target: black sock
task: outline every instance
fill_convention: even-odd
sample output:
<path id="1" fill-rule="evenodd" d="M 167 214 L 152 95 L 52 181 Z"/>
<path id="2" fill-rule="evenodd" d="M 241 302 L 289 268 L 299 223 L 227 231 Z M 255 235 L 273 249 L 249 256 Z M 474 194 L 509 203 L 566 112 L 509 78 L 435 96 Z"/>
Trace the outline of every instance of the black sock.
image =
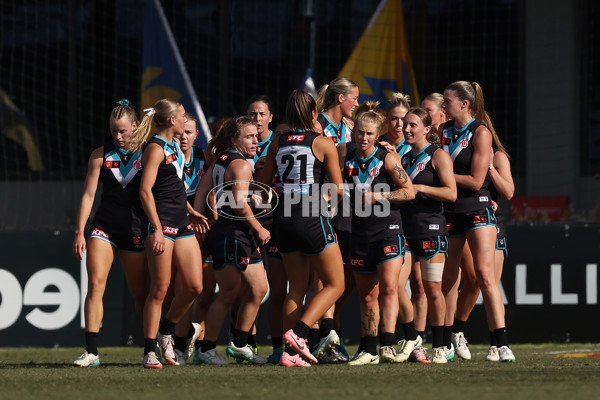
<path id="1" fill-rule="evenodd" d="M 282 337 L 278 336 L 280 337 L 272 337 L 271 340 L 273 349 L 281 348 L 283 344 Z"/>
<path id="2" fill-rule="evenodd" d="M 377 355 L 377 347 L 378 337 L 376 336 L 366 336 L 365 339 L 365 349 L 363 350 L 373 355 Z"/>
<path id="3" fill-rule="evenodd" d="M 453 333 L 464 332 L 465 324 L 466 326 L 466 321 L 462 321 L 455 318 L 454 321 L 453 325 L 452 330 Z"/>
<path id="4" fill-rule="evenodd" d="M 89 354 L 99 355 L 98 354 L 98 340 L 99 332 L 85 332 L 86 350 Z"/>
<path id="5" fill-rule="evenodd" d="M 192 338 L 194 336 L 195 330 L 193 325 L 191 323 L 188 331 L 187 338 Z"/>
<path id="6" fill-rule="evenodd" d="M 150 352 L 154 352 L 156 349 L 157 339 L 155 338 L 144 338 L 144 355 L 148 354 Z"/>
<path id="7" fill-rule="evenodd" d="M 496 339 L 493 331 L 490 331 L 489 333 L 490 343 L 490 347 L 492 346 L 496 346 Z"/>
<path id="8" fill-rule="evenodd" d="M 444 326 L 433 326 L 431 327 L 432 331 L 432 344 L 433 348 L 443 347 L 444 343 Z"/>
<path id="9" fill-rule="evenodd" d="M 160 325 L 159 329 L 159 333 L 163 335 L 173 335 L 176 323 L 169 321 L 166 317 Z"/>
<path id="10" fill-rule="evenodd" d="M 323 338 L 327 336 L 334 328 L 334 322 L 333 318 L 326 318 L 321 321 L 320 326 L 320 338 Z"/>
<path id="11" fill-rule="evenodd" d="M 359 345 L 357 350 L 357 354 L 365 350 L 366 346 L 365 341 L 365 337 L 361 337 Z"/>
<path id="12" fill-rule="evenodd" d="M 232 341 L 233 343 L 236 347 L 241 348 L 247 345 L 248 343 L 248 336 L 249 336 L 248 332 L 243 331 L 236 328 L 233 328 L 231 332 L 232 334 Z"/>
<path id="13" fill-rule="evenodd" d="M 286 344 L 284 350 L 289 355 L 293 357 L 294 356 L 298 354 L 296 350 L 293 349 L 293 348 Z"/>
<path id="14" fill-rule="evenodd" d="M 410 321 L 412 322 L 402 324 L 406 337 L 407 340 L 415 340 L 417 337 L 417 332 L 415 328 L 414 321 Z"/>
<path id="15" fill-rule="evenodd" d="M 315 349 L 316 349 L 320 341 L 320 329 L 318 329 L 310 328 L 308 334 L 308 342 L 309 348 L 311 352 Z"/>
<path id="16" fill-rule="evenodd" d="M 201 348 L 201 342 L 202 341 L 198 340 L 194 343 L 194 347 L 196 351 L 197 350 Z"/>
<path id="17" fill-rule="evenodd" d="M 423 331 L 417 331 L 418 337 L 419 335 L 422 339 L 423 343 L 425 342 L 425 332 Z"/>
<path id="18" fill-rule="evenodd" d="M 499 328 L 494 330 L 494 335 L 496 339 L 496 346 L 499 348 L 503 346 L 508 346 L 508 342 L 506 328 Z"/>
<path id="19" fill-rule="evenodd" d="M 293 332 L 298 336 L 304 339 L 308 338 L 309 331 L 309 327 L 301 320 L 299 320 L 296 324 L 293 329 Z"/>
<path id="20" fill-rule="evenodd" d="M 185 352 L 187 345 L 187 339 L 186 337 L 182 337 L 175 335 L 174 340 L 174 349 L 180 350 L 181 351 L 185 353 Z"/>
<path id="21" fill-rule="evenodd" d="M 383 333 L 383 332 L 379 334 L 380 346 L 392 346 L 394 343 L 394 334 L 392 333 Z"/>
<path id="22" fill-rule="evenodd" d="M 254 334 L 250 334 L 249 332 L 247 340 L 247 344 L 251 345 L 253 350 L 254 349 L 257 348 L 256 337 L 256 335 Z"/>
<path id="23" fill-rule="evenodd" d="M 451 342 L 452 326 L 444 326 L 443 337 L 443 343 L 446 348 L 451 349 Z"/>
<path id="24" fill-rule="evenodd" d="M 202 352 L 206 352 L 215 348 L 216 348 L 216 341 L 212 341 L 202 340 L 200 342 L 200 351 Z"/>

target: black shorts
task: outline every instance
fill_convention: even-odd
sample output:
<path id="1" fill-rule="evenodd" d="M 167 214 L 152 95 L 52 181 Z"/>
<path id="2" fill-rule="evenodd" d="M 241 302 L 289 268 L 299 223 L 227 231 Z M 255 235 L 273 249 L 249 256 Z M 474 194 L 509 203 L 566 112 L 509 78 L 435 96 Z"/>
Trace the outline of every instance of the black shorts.
<path id="1" fill-rule="evenodd" d="M 193 224 L 189 224 L 181 227 L 177 227 L 163 226 L 162 231 L 165 238 L 174 241 L 178 239 L 195 236 L 193 229 Z M 151 224 L 148 224 L 147 231 L 146 235 L 144 236 L 144 240 L 150 235 L 154 234 L 155 230 Z"/>
<path id="2" fill-rule="evenodd" d="M 124 232 L 122 231 L 116 232 L 106 229 L 102 229 L 97 226 L 91 226 L 89 232 L 89 238 L 97 238 L 108 242 L 118 250 L 128 252 L 141 252 L 145 251 L 141 236 L 134 236 L 134 234 L 130 232 Z"/>
<path id="3" fill-rule="evenodd" d="M 406 240 L 411 249 L 413 254 L 420 258 L 428 259 L 434 256 L 439 253 L 447 253 L 448 249 L 448 240 L 446 235 L 435 236 L 426 238 L 412 239 L 410 238 Z"/>
<path id="4" fill-rule="evenodd" d="M 267 244 L 261 248 L 261 254 L 265 255 L 271 258 L 277 259 L 278 260 L 282 260 L 277 243 L 275 239 L 275 233 L 274 235 L 275 230 L 273 225 L 268 225 L 264 227 L 271 233 L 271 238 Z"/>
<path id="5" fill-rule="evenodd" d="M 506 258 L 508 255 L 507 240 L 506 231 L 503 223 L 499 223 L 497 226 L 497 231 L 496 250 L 502 250 L 504 253 Z"/>
<path id="6" fill-rule="evenodd" d="M 344 264 L 350 264 L 351 233 L 344 231 L 340 231 L 336 231 L 339 246 L 342 257 Z"/>
<path id="7" fill-rule="evenodd" d="M 214 270 L 221 270 L 226 265 L 230 264 L 235 266 L 242 271 L 245 271 L 248 265 L 261 263 L 262 260 L 258 246 L 255 239 L 252 235 L 244 235 L 232 236 L 219 232 L 212 232 L 208 240 L 207 246 L 212 256 Z"/>
<path id="8" fill-rule="evenodd" d="M 379 240 L 369 241 L 361 239 L 356 236 L 352 236 L 350 254 L 350 262 L 353 272 L 360 273 L 376 273 L 378 267 L 381 263 L 401 257 L 404 257 L 405 251 L 405 239 L 403 235 L 389 235 Z"/>
<path id="9" fill-rule="evenodd" d="M 314 255 L 323 252 L 327 246 L 337 242 L 337 237 L 328 217 L 319 216 L 315 218 L 307 218 L 307 220 L 300 223 L 289 224 L 281 223 L 275 225 L 275 233 L 277 240 L 279 252 L 283 254 L 296 252 L 300 252 L 307 255 Z"/>
<path id="10" fill-rule="evenodd" d="M 496 225 L 496 219 L 494 211 L 492 207 L 490 207 L 482 210 L 463 213 L 453 213 L 449 212 L 445 214 L 448 233 L 449 237 L 464 236 L 468 231 L 490 225 Z"/>

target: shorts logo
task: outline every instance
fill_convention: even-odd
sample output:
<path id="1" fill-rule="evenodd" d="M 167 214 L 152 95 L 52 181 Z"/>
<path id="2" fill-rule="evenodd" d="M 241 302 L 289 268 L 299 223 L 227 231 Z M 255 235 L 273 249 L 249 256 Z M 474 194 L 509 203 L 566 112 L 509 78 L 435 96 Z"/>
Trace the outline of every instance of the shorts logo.
<path id="1" fill-rule="evenodd" d="M 394 230 L 399 229 L 399 225 L 393 224 L 394 225 L 389 225 L 389 229 L 392 230 Z"/>
<path id="2" fill-rule="evenodd" d="M 244 265 L 245 266 L 249 265 L 250 259 L 250 257 L 240 257 L 239 260 L 238 264 L 240 265 Z"/>
<path id="3" fill-rule="evenodd" d="M 109 238 L 110 236 L 102 230 L 97 228 L 94 228 L 90 233 L 91 236 L 98 236 L 106 238 Z"/>
<path id="4" fill-rule="evenodd" d="M 448 231 L 452 231 L 452 223 L 447 223 L 446 226 Z"/>
<path id="5" fill-rule="evenodd" d="M 366 263 L 364 259 L 351 258 L 350 261 L 352 267 L 365 267 Z"/>
<path id="6" fill-rule="evenodd" d="M 327 234 L 327 240 L 329 241 L 333 241 L 333 235 L 331 234 Z"/>
<path id="7" fill-rule="evenodd" d="M 425 168 L 425 163 L 423 162 L 419 162 L 416 167 L 416 170 L 419 171 L 423 171 Z"/>
<path id="8" fill-rule="evenodd" d="M 142 244 L 141 237 L 137 236 L 139 237 L 134 237 L 132 238 L 133 244 L 138 245 Z"/>
<path id="9" fill-rule="evenodd" d="M 235 257 L 231 254 L 228 254 L 227 257 L 227 261 L 232 262 L 233 262 L 234 258 Z"/>
<path id="10" fill-rule="evenodd" d="M 289 135 L 287 139 L 288 142 L 294 142 L 292 141 L 299 142 L 304 141 L 305 135 Z"/>
<path id="11" fill-rule="evenodd" d="M 225 161 L 229 158 L 229 154 L 225 153 L 226 154 L 221 155 L 219 158 L 220 161 Z"/>
<path id="12" fill-rule="evenodd" d="M 468 139 L 462 139 L 460 142 L 459 146 L 464 149 L 468 147 L 469 143 Z"/>
<path id="13" fill-rule="evenodd" d="M 429 230 L 439 230 L 440 228 L 438 224 L 430 224 L 429 226 Z"/>
<path id="14" fill-rule="evenodd" d="M 140 159 L 138 159 L 134 161 L 133 166 L 134 169 L 140 171 L 138 170 L 142 170 L 142 163 Z"/>
<path id="15" fill-rule="evenodd" d="M 164 233 L 177 235 L 179 229 L 177 228 L 165 226 L 164 225 L 162 230 L 163 232 Z"/>
<path id="16" fill-rule="evenodd" d="M 384 254 L 390 256 L 399 254 L 398 253 L 398 247 L 396 246 L 385 246 L 383 250 Z"/>
<path id="17" fill-rule="evenodd" d="M 271 254 L 279 254 L 278 246 L 272 245 L 271 244 L 268 248 L 268 253 Z"/>
<path id="18" fill-rule="evenodd" d="M 486 218 L 481 216 L 475 216 L 473 219 L 473 224 L 482 224 L 486 223 Z"/>
<path id="19" fill-rule="evenodd" d="M 437 243 L 436 242 L 424 241 L 423 244 L 423 249 L 435 248 L 437 247 Z"/>
<path id="20" fill-rule="evenodd" d="M 480 196 L 479 199 L 480 202 L 488 202 L 488 197 L 486 196 Z"/>
<path id="21" fill-rule="evenodd" d="M 369 171 L 369 175 L 373 177 L 377 177 L 379 175 L 380 171 L 380 169 L 378 168 L 371 168 Z"/>

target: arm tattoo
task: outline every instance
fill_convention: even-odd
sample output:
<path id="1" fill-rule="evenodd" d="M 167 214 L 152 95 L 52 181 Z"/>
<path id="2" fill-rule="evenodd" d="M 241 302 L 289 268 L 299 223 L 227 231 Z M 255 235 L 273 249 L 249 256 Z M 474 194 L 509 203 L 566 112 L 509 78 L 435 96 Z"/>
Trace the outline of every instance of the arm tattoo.
<path id="1" fill-rule="evenodd" d="M 406 190 L 403 189 L 392 192 L 390 192 L 387 197 L 388 201 L 400 201 L 404 200 L 405 201 L 409 199 L 409 196 Z"/>
<path id="2" fill-rule="evenodd" d="M 403 185 L 407 183 L 408 181 L 408 177 L 405 171 L 402 167 L 397 164 L 395 164 L 393 168 L 397 173 L 398 174 L 398 178 L 402 183 Z"/>

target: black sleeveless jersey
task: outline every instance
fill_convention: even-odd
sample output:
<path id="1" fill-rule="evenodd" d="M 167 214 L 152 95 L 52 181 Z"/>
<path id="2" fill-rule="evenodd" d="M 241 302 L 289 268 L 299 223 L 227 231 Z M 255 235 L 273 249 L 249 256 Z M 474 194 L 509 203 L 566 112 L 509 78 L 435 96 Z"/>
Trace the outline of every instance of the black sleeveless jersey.
<path id="1" fill-rule="evenodd" d="M 317 120 L 321 125 L 323 129 L 323 135 L 329 138 L 333 141 L 336 146 L 341 143 L 347 143 L 352 141 L 351 132 L 342 120 L 339 125 L 335 125 L 326 115 L 325 113 L 319 113 Z"/>
<path id="2" fill-rule="evenodd" d="M 496 221 L 497 219 L 497 225 L 499 225 L 504 222 L 503 221 L 503 214 L 500 205 L 499 200 L 500 196 L 496 188 L 490 178 L 490 183 L 489 187 L 490 195 L 491 199 L 497 203 L 498 207 L 495 211 Z M 495 155 L 498 151 L 495 147 L 493 150 Z"/>
<path id="3" fill-rule="evenodd" d="M 444 126 L 441 141 L 442 148 L 450 155 L 453 162 L 454 170 L 454 174 L 459 175 L 471 175 L 471 163 L 474 150 L 472 142 L 473 136 L 477 128 L 483 124 L 473 119 L 462 129 L 456 129 L 452 120 L 447 122 Z M 457 187 L 457 200 L 453 203 L 446 203 L 446 211 L 459 213 L 471 211 L 477 211 L 482 210 L 491 206 L 490 193 L 488 188 L 490 181 L 489 175 L 487 175 L 482 186 L 478 191 Z"/>
<path id="4" fill-rule="evenodd" d="M 228 150 L 220 155 L 216 160 L 212 175 L 215 195 L 215 200 L 217 207 L 218 219 L 211 229 L 227 235 L 246 235 L 251 233 L 250 228 L 238 215 L 235 210 L 236 207 L 241 207 L 241 204 L 236 204 L 233 197 L 232 186 L 232 182 L 225 180 L 224 176 L 231 163 L 235 160 L 244 160 L 248 163 L 248 160 L 238 152 L 233 150 Z M 250 183 L 248 197 L 253 191 L 253 182 L 251 179 Z"/>
<path id="5" fill-rule="evenodd" d="M 194 203 L 196 190 L 199 183 L 207 168 L 204 153 L 200 148 L 193 145 L 191 149 L 192 153 L 190 158 L 190 162 L 185 164 L 183 173 L 185 189 L 186 189 L 187 200 L 192 206 Z"/>
<path id="6" fill-rule="evenodd" d="M 104 227 L 116 227 L 131 226 L 134 232 L 139 231 L 141 222 L 146 217 L 139 196 L 139 188 L 142 174 L 141 151 L 133 153 L 122 150 L 111 140 L 103 146 L 104 155 L 99 180 L 102 184 L 102 193 L 99 207 L 95 214 L 93 221 L 100 224 Z"/>
<path id="7" fill-rule="evenodd" d="M 396 151 L 398 155 L 402 157 L 404 155 L 410 151 L 411 151 L 411 146 L 405 143 L 405 139 L 403 139 L 399 144 L 395 146 Z M 385 141 L 389 143 L 387 137 L 387 133 L 380 137 L 378 141 Z"/>
<path id="8" fill-rule="evenodd" d="M 174 140 L 170 143 L 159 136 L 155 135 L 149 140 L 148 144 L 155 143 L 162 147 L 164 153 L 164 157 L 158 168 L 156 179 L 152 190 L 158 215 L 162 225 L 179 228 L 190 224 L 187 208 L 187 199 L 185 187 L 183 180 L 184 161 L 184 156 L 177 142 Z"/>
<path id="9" fill-rule="evenodd" d="M 363 237 L 367 240 L 374 240 L 381 238 L 381 234 L 387 233 L 402 234 L 402 222 L 399 204 L 387 202 L 383 203 L 375 203 L 374 205 L 365 207 L 362 203 L 362 192 L 390 192 L 396 189 L 393 181 L 385 169 L 385 159 L 388 155 L 387 149 L 377 146 L 371 155 L 364 159 L 359 156 L 355 149 L 345 157 L 344 180 L 348 184 L 350 193 L 350 201 L 353 213 L 352 218 L 352 235 Z"/>
<path id="10" fill-rule="evenodd" d="M 403 225 L 405 230 L 406 237 L 413 239 L 442 235 L 447 235 L 446 223 L 443 211 L 443 203 L 420 193 L 416 195 L 415 199 L 402 204 Z M 441 187 L 440 180 L 432 164 L 433 156 L 434 152 L 440 149 L 437 145 L 430 144 L 417 154 L 410 152 L 406 153 L 402 158 L 402 163 L 403 167 L 410 178 L 413 184 L 420 184 L 435 187 Z"/>
<path id="11" fill-rule="evenodd" d="M 282 188 L 279 205 L 275 213 L 275 223 L 298 223 L 311 218 L 316 218 L 320 216 L 323 203 L 320 190 L 325 174 L 324 165 L 315 155 L 312 148 L 313 142 L 319 135 L 313 132 L 297 131 L 289 131 L 279 136 L 278 141 L 279 146 L 275 157 L 278 173 L 280 177 Z"/>

